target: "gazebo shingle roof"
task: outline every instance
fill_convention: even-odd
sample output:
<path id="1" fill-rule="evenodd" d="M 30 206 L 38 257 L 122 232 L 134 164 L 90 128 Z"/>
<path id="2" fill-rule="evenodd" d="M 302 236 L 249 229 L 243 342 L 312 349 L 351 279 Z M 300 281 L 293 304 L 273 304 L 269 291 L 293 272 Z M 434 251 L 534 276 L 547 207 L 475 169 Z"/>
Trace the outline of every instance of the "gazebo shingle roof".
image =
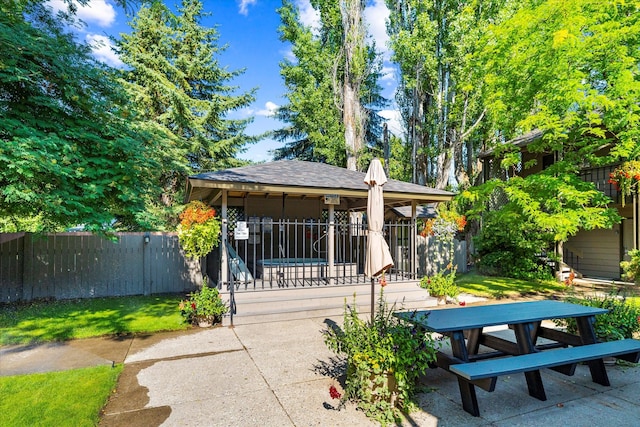
<path id="1" fill-rule="evenodd" d="M 364 182 L 365 173 L 320 163 L 292 160 L 277 161 L 199 174 L 190 176 L 187 189 L 187 200 L 214 198 L 216 193 L 224 189 L 230 192 L 250 194 L 278 194 L 313 196 L 319 197 L 324 194 L 336 194 L 346 197 L 366 199 L 368 187 Z M 384 186 L 385 204 L 392 206 L 410 205 L 412 200 L 416 200 L 419 204 L 449 200 L 455 193 L 390 179 Z"/>

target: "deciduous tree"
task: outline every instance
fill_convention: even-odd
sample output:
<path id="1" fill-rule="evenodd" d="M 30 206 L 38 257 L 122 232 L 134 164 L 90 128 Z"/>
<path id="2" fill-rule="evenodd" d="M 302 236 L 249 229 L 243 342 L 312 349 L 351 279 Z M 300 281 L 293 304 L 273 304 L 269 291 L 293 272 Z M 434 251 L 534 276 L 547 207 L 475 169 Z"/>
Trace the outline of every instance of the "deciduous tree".
<path id="1" fill-rule="evenodd" d="M 83 223 L 88 229 L 101 230 L 111 225 L 114 219 L 130 224 L 136 223 L 141 217 L 143 195 L 151 193 L 156 164 L 150 154 L 161 134 L 141 123 L 109 69 L 94 60 L 88 47 L 77 44 L 72 35 L 64 30 L 62 17 L 57 18 L 40 2 L 3 2 L 0 17 L 0 168 L 0 214 L 5 220 L 2 228 L 9 229 L 31 218 L 37 218 L 30 228 L 40 230 L 54 230 Z M 5 221 L 16 217 L 10 224 Z"/>

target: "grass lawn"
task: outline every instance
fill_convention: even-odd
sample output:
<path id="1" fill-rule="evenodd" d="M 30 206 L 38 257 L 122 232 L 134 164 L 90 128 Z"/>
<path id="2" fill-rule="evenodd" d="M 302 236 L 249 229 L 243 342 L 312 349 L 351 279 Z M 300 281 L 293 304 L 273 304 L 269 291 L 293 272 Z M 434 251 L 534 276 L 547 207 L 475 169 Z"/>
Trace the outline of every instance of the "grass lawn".
<path id="1" fill-rule="evenodd" d="M 530 281 L 508 278 L 484 276 L 472 272 L 457 275 L 455 282 L 462 292 L 482 297 L 498 299 L 531 295 L 540 295 L 557 293 L 567 291 L 564 285 L 553 280 L 543 281 Z"/>
<path id="2" fill-rule="evenodd" d="M 52 302 L 36 302 L 25 304 L 0 306 L 0 345 L 21 344 L 50 341 L 59 341 L 115 334 L 143 332 L 151 332 L 186 329 L 188 326 L 184 321 L 177 307 L 181 296 L 173 295 L 160 295 L 158 296 L 137 296 L 75 300 L 64 300 Z"/>
<path id="3" fill-rule="evenodd" d="M 116 383 L 123 366 L 119 365 L 115 367 L 103 366 L 57 372 L 0 377 L 0 425 L 5 426 L 94 426 L 98 424 L 100 413 Z"/>

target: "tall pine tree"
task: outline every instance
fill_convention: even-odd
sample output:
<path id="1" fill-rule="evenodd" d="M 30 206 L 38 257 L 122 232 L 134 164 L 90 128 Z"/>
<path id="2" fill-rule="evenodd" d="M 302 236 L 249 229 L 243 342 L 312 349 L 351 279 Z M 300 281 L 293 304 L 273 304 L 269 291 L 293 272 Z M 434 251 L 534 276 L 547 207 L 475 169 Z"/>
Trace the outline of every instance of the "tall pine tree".
<path id="1" fill-rule="evenodd" d="M 204 28 L 200 22 L 205 15 L 200 0 L 183 0 L 176 14 L 159 1 L 143 6 L 131 23 L 132 33 L 122 35 L 122 40 L 117 44 L 121 58 L 128 68 L 122 73 L 126 88 L 145 117 L 163 128 L 172 135 L 171 144 L 163 147 L 157 154 L 162 170 L 160 185 L 163 193 L 161 200 L 150 201 L 149 211 L 155 213 L 157 228 L 167 227 L 175 216 L 175 210 L 182 199 L 182 191 L 186 177 L 190 174 L 240 165 L 236 157 L 253 138 L 245 134 L 245 129 L 252 119 L 228 119 L 229 112 L 248 106 L 254 99 L 254 90 L 236 94 L 238 87 L 230 85 L 229 81 L 241 74 L 243 70 L 229 71 L 218 63 L 218 57 L 225 47 L 218 45 L 219 34 L 216 28 Z"/>

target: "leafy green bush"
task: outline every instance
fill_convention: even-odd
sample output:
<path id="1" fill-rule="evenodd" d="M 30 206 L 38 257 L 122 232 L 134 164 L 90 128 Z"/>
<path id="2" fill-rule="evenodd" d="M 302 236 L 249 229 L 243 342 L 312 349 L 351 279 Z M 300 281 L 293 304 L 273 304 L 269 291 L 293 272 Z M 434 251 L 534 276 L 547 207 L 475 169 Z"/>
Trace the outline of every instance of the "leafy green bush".
<path id="1" fill-rule="evenodd" d="M 627 303 L 626 299 L 613 295 L 609 295 L 601 297 L 596 296 L 586 297 L 568 297 L 566 301 L 572 303 L 593 307 L 610 309 L 608 313 L 596 316 L 594 327 L 596 335 L 601 341 L 609 341 L 629 338 L 633 338 L 634 334 L 640 332 L 640 309 L 634 305 Z M 556 319 L 554 322 L 559 326 L 566 327 L 568 333 L 577 334 L 577 329 L 575 319 Z"/>
<path id="2" fill-rule="evenodd" d="M 640 283 L 640 250 L 636 249 L 632 249 L 628 253 L 631 258 L 629 261 L 621 261 L 620 265 L 624 272 L 624 278 L 628 280 L 633 281 L 636 283 Z"/>
<path id="3" fill-rule="evenodd" d="M 547 280 L 553 278 L 552 270 L 539 255 L 549 246 L 549 239 L 529 222 L 525 221 L 518 215 L 517 218 L 494 211 L 486 214 L 481 231 L 474 239 L 478 259 L 475 265 L 481 274 L 496 276 L 509 277 L 525 280 Z"/>
<path id="4" fill-rule="evenodd" d="M 396 422 L 399 416 L 398 407 L 408 412 L 414 405 L 412 398 L 415 392 L 417 379 L 436 358 L 436 342 L 429 334 L 419 331 L 417 327 L 392 316 L 394 307 L 388 308 L 381 291 L 376 314 L 373 320 L 363 321 L 358 315 L 354 297 L 354 303 L 352 307 L 345 303 L 344 322 L 342 329 L 335 327 L 325 331 L 324 339 L 327 346 L 335 352 L 347 356 L 347 373 L 344 399 L 351 399 L 370 417 L 384 425 Z"/>

